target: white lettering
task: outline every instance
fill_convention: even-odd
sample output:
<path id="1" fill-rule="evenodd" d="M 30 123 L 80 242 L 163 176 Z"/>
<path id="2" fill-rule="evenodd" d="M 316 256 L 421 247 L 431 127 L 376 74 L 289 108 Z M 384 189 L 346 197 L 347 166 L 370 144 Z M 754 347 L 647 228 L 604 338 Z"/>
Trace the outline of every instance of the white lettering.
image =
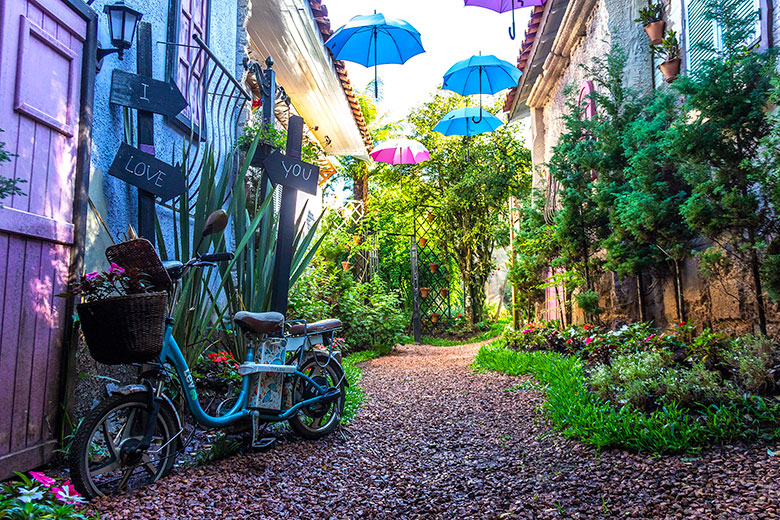
<path id="1" fill-rule="evenodd" d="M 312 174 L 313 170 L 314 169 L 308 168 L 310 169 L 305 170 L 303 175 L 302 176 L 303 179 L 307 181 L 308 181 Z"/>
<path id="2" fill-rule="evenodd" d="M 287 178 L 288 177 L 290 172 L 293 167 L 293 166 L 288 167 L 286 163 L 283 161 L 282 160 L 282 165 L 286 172 L 285 178 Z"/>
<path id="3" fill-rule="evenodd" d="M 162 182 L 165 175 L 166 174 L 162 170 L 158 170 L 156 177 L 155 185 L 159 187 L 163 186 Z"/>
<path id="4" fill-rule="evenodd" d="M 293 175 L 296 177 L 300 176 L 302 168 L 301 167 L 299 164 L 295 164 L 293 170 Z"/>
<path id="5" fill-rule="evenodd" d="M 149 101 L 148 97 L 147 96 L 147 90 L 149 85 L 144 83 L 142 83 L 143 89 L 143 95 L 141 96 L 141 100 L 148 101 Z"/>
<path id="6" fill-rule="evenodd" d="M 141 162 L 138 162 L 135 166 L 133 170 L 134 175 L 141 177 L 140 176 L 148 175 L 148 167 L 145 163 Z M 140 168 L 140 172 L 139 174 L 139 170 Z"/>

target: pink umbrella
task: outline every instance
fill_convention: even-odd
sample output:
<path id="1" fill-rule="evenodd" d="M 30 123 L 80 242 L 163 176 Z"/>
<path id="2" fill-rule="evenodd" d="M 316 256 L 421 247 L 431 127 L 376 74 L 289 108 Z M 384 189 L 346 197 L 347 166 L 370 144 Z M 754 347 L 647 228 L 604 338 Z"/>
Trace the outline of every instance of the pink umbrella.
<path id="1" fill-rule="evenodd" d="M 422 144 L 417 141 L 409 139 L 395 139 L 386 141 L 372 151 L 370 155 L 374 161 L 381 162 L 393 165 L 404 164 L 416 164 L 430 160 L 429 152 Z"/>
<path id="2" fill-rule="evenodd" d="M 512 26 L 509 30 L 510 39 L 514 40 L 516 35 L 515 26 L 514 10 L 526 7 L 530 7 L 544 5 L 547 0 L 465 0 L 465 6 L 472 6 L 481 7 L 501 13 L 512 11 Z"/>

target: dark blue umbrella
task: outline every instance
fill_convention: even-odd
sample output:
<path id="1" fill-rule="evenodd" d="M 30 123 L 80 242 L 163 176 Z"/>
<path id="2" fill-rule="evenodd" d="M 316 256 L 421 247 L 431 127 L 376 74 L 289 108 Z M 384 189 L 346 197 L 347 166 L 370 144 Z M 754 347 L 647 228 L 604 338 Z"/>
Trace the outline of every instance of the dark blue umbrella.
<path id="1" fill-rule="evenodd" d="M 375 93 L 378 98 L 378 85 L 376 79 L 376 66 L 380 64 L 402 64 L 415 55 L 425 52 L 421 42 L 420 33 L 405 20 L 386 18 L 382 13 L 370 15 L 360 15 L 353 18 L 346 24 L 335 31 L 325 44 L 332 52 L 335 59 L 356 62 L 366 67 L 375 66 Z"/>
<path id="2" fill-rule="evenodd" d="M 516 86 L 522 74 L 517 67 L 492 55 L 483 56 L 478 55 L 456 63 L 445 73 L 444 78 L 443 88 L 463 95 L 480 94 L 480 109 L 482 106 L 481 94 L 494 94 L 502 90 Z M 473 122 L 478 123 L 479 119 Z"/>

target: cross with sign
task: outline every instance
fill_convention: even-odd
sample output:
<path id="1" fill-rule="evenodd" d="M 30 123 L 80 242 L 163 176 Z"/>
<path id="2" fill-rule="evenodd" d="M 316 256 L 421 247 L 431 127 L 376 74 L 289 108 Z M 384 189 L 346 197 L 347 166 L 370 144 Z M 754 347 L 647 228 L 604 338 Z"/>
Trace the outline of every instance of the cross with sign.
<path id="1" fill-rule="evenodd" d="M 114 69 L 112 76 L 110 103 L 160 114 L 170 117 L 174 117 L 187 107 L 187 103 L 179 89 L 174 83 L 160 81 L 141 75 Z"/>

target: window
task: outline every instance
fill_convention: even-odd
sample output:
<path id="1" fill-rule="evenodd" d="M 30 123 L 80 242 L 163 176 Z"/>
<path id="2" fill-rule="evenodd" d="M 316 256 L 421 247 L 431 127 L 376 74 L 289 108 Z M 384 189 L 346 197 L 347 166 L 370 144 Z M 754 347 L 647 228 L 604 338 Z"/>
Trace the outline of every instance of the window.
<path id="1" fill-rule="evenodd" d="M 704 61 L 712 57 L 713 51 L 700 47 L 707 44 L 716 50 L 722 49 L 722 36 L 721 29 L 715 21 L 706 19 L 707 0 L 689 0 L 686 4 L 686 41 L 685 46 L 687 65 L 688 70 L 695 70 Z M 761 7 L 761 0 L 740 0 L 738 9 L 740 15 L 744 16 L 750 13 L 758 12 L 759 16 L 756 22 L 755 32 L 746 42 L 749 47 L 758 44 L 765 46 L 766 31 L 761 30 L 762 24 L 760 19 L 763 15 Z"/>
<path id="2" fill-rule="evenodd" d="M 168 41 L 177 43 L 180 45 L 169 45 L 166 60 L 169 79 L 176 83 L 187 101 L 189 106 L 178 115 L 176 119 L 185 125 L 188 130 L 193 129 L 197 132 L 204 125 L 203 117 L 205 101 L 205 93 L 202 83 L 205 73 L 206 57 L 194 40 L 195 35 L 207 42 L 208 36 L 209 0 L 170 0 L 169 12 Z"/>

